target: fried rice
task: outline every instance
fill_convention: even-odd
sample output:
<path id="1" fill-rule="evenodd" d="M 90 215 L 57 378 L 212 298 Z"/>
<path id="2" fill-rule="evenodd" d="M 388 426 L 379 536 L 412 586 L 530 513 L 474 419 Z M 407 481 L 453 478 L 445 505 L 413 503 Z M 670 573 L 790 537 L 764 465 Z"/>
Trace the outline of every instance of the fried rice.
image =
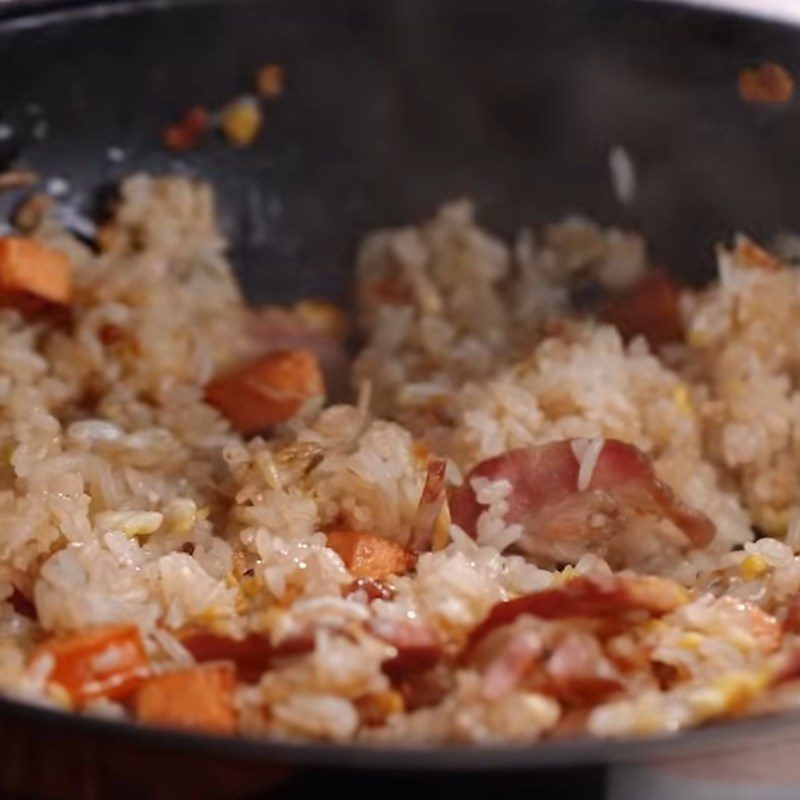
<path id="1" fill-rule="evenodd" d="M 453 202 L 419 226 L 375 232 L 362 243 L 355 268 L 358 311 L 351 333 L 359 348 L 348 366 L 344 314 L 313 297 L 290 308 L 249 308 L 239 293 L 216 222 L 210 187 L 179 177 L 126 179 L 110 215 L 90 246 L 41 213 L 19 235 L 69 265 L 70 295 L 53 300 L 28 278 L 13 286 L 0 255 L 0 515 L 0 693 L 20 701 L 168 727 L 296 740 L 445 743 L 527 741 L 579 735 L 611 737 L 671 732 L 741 715 L 781 711 L 800 701 L 800 271 L 742 237 L 718 252 L 719 277 L 705 289 L 675 288 L 676 337 L 649 335 L 648 257 L 641 237 L 576 218 L 523 233 L 510 245 L 477 226 L 470 203 Z M 609 312 L 617 301 L 648 309 L 636 331 Z M 592 313 L 575 306 L 574 285 L 591 283 L 603 297 Z M 324 395 L 349 369 L 353 403 L 331 405 Z"/>

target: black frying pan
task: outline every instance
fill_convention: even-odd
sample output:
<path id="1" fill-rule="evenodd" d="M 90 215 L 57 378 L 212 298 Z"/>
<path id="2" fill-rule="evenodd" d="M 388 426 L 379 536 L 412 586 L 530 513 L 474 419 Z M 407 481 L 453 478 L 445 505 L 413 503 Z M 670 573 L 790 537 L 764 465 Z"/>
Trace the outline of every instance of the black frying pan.
<path id="1" fill-rule="evenodd" d="M 800 72 L 800 29 L 662 3 L 609 0 L 176 0 L 66 4 L 38 1 L 0 10 L 0 119 L 14 134 L 0 141 L 0 167 L 19 163 L 68 181 L 71 201 L 83 213 L 94 215 L 112 183 L 133 170 L 182 170 L 213 181 L 238 272 L 251 299 L 277 301 L 311 295 L 347 301 L 353 252 L 358 237 L 374 226 L 413 221 L 450 197 L 467 194 L 476 198 L 482 220 L 501 233 L 577 211 L 606 222 L 641 228 L 652 243 L 653 259 L 688 280 L 701 282 L 712 274 L 712 244 L 740 228 L 761 239 L 783 228 L 800 230 L 800 103 L 773 110 L 746 106 L 737 98 L 736 77 L 741 67 L 767 58 Z M 527 747 L 416 749 L 284 744 L 193 736 L 55 713 L 0 700 L 0 787 L 58 796 L 171 797 L 236 796 L 284 777 L 286 766 L 371 770 L 418 771 L 531 770 L 604 764 L 767 742 L 800 730 L 800 719 L 792 715 L 720 725 L 670 738 L 631 742 L 564 741 Z M 218 140 L 191 154 L 178 156 L 163 149 L 159 131 L 189 105 L 215 106 L 248 89 L 254 69 L 267 61 L 287 65 L 287 94 L 268 109 L 263 135 L 252 149 L 237 151 Z M 625 145 L 636 163 L 640 184 L 636 203 L 625 209 L 615 198 L 608 175 L 607 152 L 614 145 Z M 19 191 L 0 195 L 3 216 L 21 199 Z M 122 164 L 107 159 L 108 147 L 122 148 L 127 157 Z M 541 798 L 547 781 L 536 775 Z"/>

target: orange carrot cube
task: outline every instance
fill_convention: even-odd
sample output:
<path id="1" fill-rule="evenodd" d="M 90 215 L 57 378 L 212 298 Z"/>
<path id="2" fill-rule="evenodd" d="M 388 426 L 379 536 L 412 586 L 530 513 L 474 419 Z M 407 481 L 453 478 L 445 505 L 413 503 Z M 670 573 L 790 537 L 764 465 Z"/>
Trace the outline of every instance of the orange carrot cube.
<path id="1" fill-rule="evenodd" d="M 79 708 L 95 698 L 121 699 L 132 693 L 148 673 L 148 659 L 137 628 L 129 625 L 100 627 L 77 633 L 52 638 L 36 648 L 31 658 L 31 664 L 42 658 L 53 657 L 54 663 L 48 679 L 50 683 L 60 685 L 69 695 L 73 703 Z"/>
<path id="2" fill-rule="evenodd" d="M 296 414 L 304 403 L 310 399 L 324 396 L 325 390 L 324 383 L 316 357 L 312 353 L 302 350 L 271 351 L 254 362 L 236 368 L 212 380 L 206 389 L 206 400 L 228 418 L 234 428 L 243 433 L 253 433 L 289 419 Z"/>
<path id="3" fill-rule="evenodd" d="M 24 237 L 6 236 L 0 238 L 0 304 L 14 304 L 16 299 L 26 295 L 54 303 L 67 304 L 72 298 L 72 266 L 68 257 L 61 252 Z"/>
<path id="4" fill-rule="evenodd" d="M 230 663 L 216 663 L 167 673 L 153 677 L 144 682 L 137 693 L 135 701 L 135 714 L 140 721 L 162 727 L 177 728 L 207 733 L 230 734 L 236 730 L 236 718 L 233 701 L 235 682 L 235 668 Z"/>
<path id="5" fill-rule="evenodd" d="M 376 534 L 346 530 L 334 530 L 327 533 L 327 543 L 341 558 L 353 576 L 360 578 L 370 578 L 378 580 L 396 574 L 402 574 L 412 568 L 416 558 L 397 544 Z"/>

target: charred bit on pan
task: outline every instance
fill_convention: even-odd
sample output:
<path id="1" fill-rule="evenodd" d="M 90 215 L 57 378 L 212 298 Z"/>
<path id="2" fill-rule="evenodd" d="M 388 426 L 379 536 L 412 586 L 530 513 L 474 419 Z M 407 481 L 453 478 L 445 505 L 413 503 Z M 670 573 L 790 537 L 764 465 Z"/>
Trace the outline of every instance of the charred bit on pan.
<path id="1" fill-rule="evenodd" d="M 263 119 L 262 100 L 274 100 L 284 92 L 285 71 L 283 66 L 275 63 L 262 65 L 254 74 L 253 81 L 256 95 L 245 94 L 236 97 L 216 111 L 210 111 L 202 105 L 195 105 L 183 112 L 178 121 L 165 127 L 161 134 L 166 148 L 180 152 L 186 152 L 197 148 L 209 132 L 217 128 L 233 147 L 248 148 L 256 139 L 262 127 Z"/>
<path id="2" fill-rule="evenodd" d="M 775 63 L 765 62 L 756 67 L 743 69 L 740 73 L 738 79 L 738 88 L 741 99 L 746 103 L 759 104 L 780 104 L 789 102 L 794 94 L 795 81 L 789 72 L 782 66 Z"/>

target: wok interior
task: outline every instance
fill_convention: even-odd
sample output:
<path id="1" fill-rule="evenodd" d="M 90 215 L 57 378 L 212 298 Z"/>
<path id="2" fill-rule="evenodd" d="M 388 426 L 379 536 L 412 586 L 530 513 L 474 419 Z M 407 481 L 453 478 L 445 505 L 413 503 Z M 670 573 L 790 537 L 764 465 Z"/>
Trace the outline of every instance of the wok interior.
<path id="1" fill-rule="evenodd" d="M 187 170 L 213 182 L 247 294 L 255 301 L 320 295 L 338 299 L 348 296 L 356 240 L 373 226 L 408 222 L 429 215 L 440 202 L 466 195 L 478 200 L 480 220 L 507 236 L 532 221 L 547 222 L 578 211 L 602 222 L 638 228 L 647 236 L 655 261 L 697 282 L 712 274 L 712 245 L 741 229 L 756 238 L 799 225 L 800 210 L 790 201 L 800 169 L 792 158 L 800 117 L 792 107 L 775 114 L 742 106 L 735 91 L 738 70 L 765 55 L 788 64 L 800 34 L 788 27 L 661 4 L 548 0 L 543 2 L 455 0 L 326 3 L 320 0 L 188 3 L 118 14 L 76 14 L 28 28 L 8 20 L 0 41 L 0 64 L 16 78 L 4 86 L 3 121 L 12 124 L 16 136 L 0 143 L 0 157 L 21 156 L 44 175 L 66 178 L 85 210 L 96 213 L 101 190 L 132 170 Z M 161 148 L 161 129 L 190 104 L 217 105 L 249 88 L 252 71 L 267 60 L 285 64 L 289 78 L 286 95 L 268 115 L 263 136 L 253 148 L 237 152 L 221 142 L 180 158 Z M 615 144 L 627 148 L 640 178 L 636 202 L 625 208 L 615 199 L 608 172 L 608 154 Z M 41 140 L 33 135 L 32 103 L 44 110 L 48 134 Z M 113 145 L 129 155 L 124 164 L 109 163 L 104 154 Z M 61 80 L 53 81 L 51 64 L 64 64 Z M 7 210 L 19 197 L 8 193 L 1 198 Z M 35 37 L 37 58 L 32 65 L 29 46 Z"/>
<path id="2" fill-rule="evenodd" d="M 7 87 L 3 113 L 21 134 L 4 143 L 6 158 L 21 155 L 44 174 L 64 176 L 89 212 L 96 210 L 98 191 L 129 171 L 184 169 L 211 179 L 220 195 L 219 205 L 234 248 L 232 256 L 250 298 L 277 300 L 316 295 L 347 298 L 355 241 L 369 227 L 424 217 L 442 200 L 462 195 L 477 197 L 482 220 L 505 233 L 533 220 L 550 220 L 578 210 L 602 221 L 638 228 L 647 235 L 656 260 L 688 280 L 701 281 L 710 276 L 712 244 L 740 228 L 763 237 L 778 229 L 798 227 L 800 214 L 788 200 L 796 178 L 787 155 L 796 138 L 797 115 L 789 108 L 778 116 L 742 108 L 734 92 L 737 71 L 767 50 L 776 61 L 790 53 L 798 33 L 761 23 L 676 9 L 584 2 L 435 2 L 346 3 L 333 8 L 322 2 L 212 3 L 91 20 L 62 22 L 38 33 L 41 63 L 70 64 L 66 91 L 57 87 L 47 70 L 30 69 L 28 31 L 6 31 L 0 43 L 0 62 L 21 80 Z M 194 102 L 215 103 L 233 94 L 264 59 L 286 63 L 291 79 L 286 98 L 267 121 L 263 140 L 243 153 L 218 145 L 179 160 L 159 147 L 159 131 L 177 111 Z M 641 181 L 634 205 L 624 208 L 615 198 L 608 174 L 608 150 L 621 144 L 632 154 Z M 31 136 L 28 103 L 45 108 L 49 133 L 42 142 Z M 109 146 L 121 146 L 130 156 L 123 165 L 109 164 L 103 155 Z M 109 39 L 127 43 L 117 50 L 108 47 Z M 2 199 L 9 207 L 18 199 L 12 194 Z"/>

